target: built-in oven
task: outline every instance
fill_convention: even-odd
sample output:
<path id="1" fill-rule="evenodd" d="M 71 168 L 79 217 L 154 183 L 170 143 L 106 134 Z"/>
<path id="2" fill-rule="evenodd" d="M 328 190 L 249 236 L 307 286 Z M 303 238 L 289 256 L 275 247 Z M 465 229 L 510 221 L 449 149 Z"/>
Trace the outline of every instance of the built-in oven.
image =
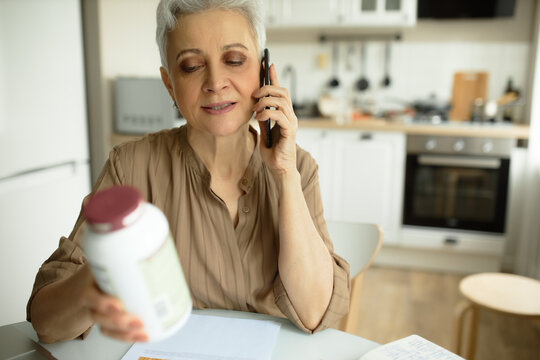
<path id="1" fill-rule="evenodd" d="M 418 227 L 481 231 L 491 233 L 504 233 L 509 181 L 510 156 L 516 140 L 499 138 L 486 138 L 409 135 L 407 139 L 407 152 L 403 215 L 403 224 Z"/>

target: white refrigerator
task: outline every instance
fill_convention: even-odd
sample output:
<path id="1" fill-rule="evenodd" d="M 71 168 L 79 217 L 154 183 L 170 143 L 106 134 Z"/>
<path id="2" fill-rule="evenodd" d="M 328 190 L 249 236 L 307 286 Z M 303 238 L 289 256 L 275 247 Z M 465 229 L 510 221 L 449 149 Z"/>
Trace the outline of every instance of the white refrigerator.
<path id="1" fill-rule="evenodd" d="M 39 267 L 56 248 L 61 235 L 68 236 L 78 215 L 83 197 L 90 192 L 89 158 L 80 0 L 0 0 L 0 287 L 0 325 L 26 320 L 25 308 Z"/>

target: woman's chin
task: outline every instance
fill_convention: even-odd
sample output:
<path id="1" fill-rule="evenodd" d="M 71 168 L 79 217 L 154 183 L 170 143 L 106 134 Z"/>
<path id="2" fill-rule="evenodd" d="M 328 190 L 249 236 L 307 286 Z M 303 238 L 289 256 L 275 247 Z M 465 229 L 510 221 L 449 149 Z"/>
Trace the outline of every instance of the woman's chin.
<path id="1" fill-rule="evenodd" d="M 219 137 L 226 137 L 234 134 L 242 130 L 247 127 L 248 121 L 228 120 L 220 119 L 216 119 L 205 124 L 206 131 L 214 136 Z"/>

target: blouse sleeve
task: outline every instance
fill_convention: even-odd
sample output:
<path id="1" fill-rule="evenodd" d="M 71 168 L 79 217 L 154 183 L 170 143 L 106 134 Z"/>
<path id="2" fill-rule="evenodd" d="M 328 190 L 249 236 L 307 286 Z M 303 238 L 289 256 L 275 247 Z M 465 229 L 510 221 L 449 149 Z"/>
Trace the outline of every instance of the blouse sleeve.
<path id="1" fill-rule="evenodd" d="M 333 260 L 333 289 L 329 304 L 318 326 L 313 330 L 308 329 L 301 321 L 290 300 L 279 275 L 274 283 L 274 292 L 276 304 L 286 317 L 305 332 L 314 333 L 329 327 L 335 327 L 341 318 L 347 314 L 349 310 L 350 292 L 350 281 L 349 264 L 342 258 L 334 253 L 333 245 L 329 236 L 325 220 L 323 214 L 323 209 L 318 177 L 318 166 L 308 153 L 300 149 L 297 154 L 298 162 L 298 168 L 301 175 L 303 193 L 313 221 Z"/>
<path id="2" fill-rule="evenodd" d="M 85 221 L 81 211 L 73 229 L 69 237 L 61 236 L 58 247 L 54 252 L 42 265 L 38 271 L 29 300 L 27 304 L 27 320 L 31 321 L 30 311 L 32 302 L 37 293 L 44 287 L 52 283 L 66 279 L 74 274 L 87 262 L 81 247 L 81 242 Z M 121 170 L 116 152 L 116 150 L 112 150 L 108 159 L 91 193 L 84 198 L 83 205 L 91 195 L 98 191 L 123 182 Z"/>

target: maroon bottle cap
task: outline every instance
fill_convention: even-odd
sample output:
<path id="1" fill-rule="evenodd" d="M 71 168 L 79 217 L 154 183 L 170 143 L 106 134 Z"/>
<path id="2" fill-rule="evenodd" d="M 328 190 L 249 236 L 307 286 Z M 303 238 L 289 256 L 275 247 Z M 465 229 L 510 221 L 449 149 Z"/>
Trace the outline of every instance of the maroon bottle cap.
<path id="1" fill-rule="evenodd" d="M 136 210 L 139 208 L 139 204 L 143 201 L 141 194 L 136 188 L 129 186 L 114 186 L 92 195 L 83 209 L 84 216 L 94 231 L 99 232 L 109 232 L 126 227 L 138 218 Z"/>

